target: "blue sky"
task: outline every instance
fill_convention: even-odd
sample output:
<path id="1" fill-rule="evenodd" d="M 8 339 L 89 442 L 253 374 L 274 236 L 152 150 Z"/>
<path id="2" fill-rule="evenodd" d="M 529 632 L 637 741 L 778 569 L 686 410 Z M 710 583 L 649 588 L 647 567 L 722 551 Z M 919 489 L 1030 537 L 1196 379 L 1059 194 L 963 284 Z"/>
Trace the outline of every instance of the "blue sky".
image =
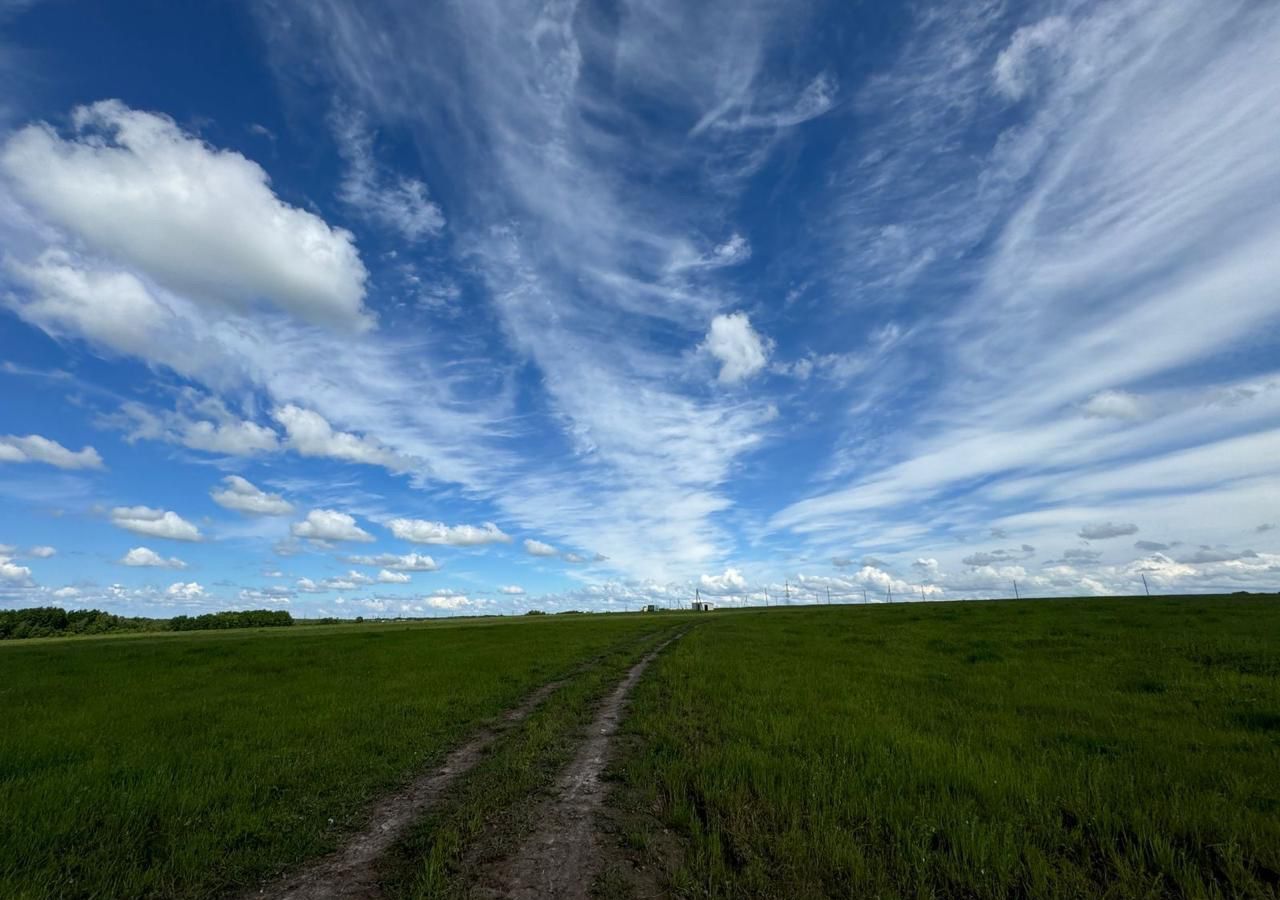
<path id="1" fill-rule="evenodd" d="M 1280 589 L 1280 69 L 1280 5 L 1224 0 L 1209 10 L 1189 0 L 1030 3 L 450 2 L 0 2 L 0 604 L 88 606 L 149 615 L 274 605 L 304 616 L 514 612 L 688 601 L 695 588 L 729 606 L 788 591 L 798 598 L 981 597 L 1141 592 Z"/>

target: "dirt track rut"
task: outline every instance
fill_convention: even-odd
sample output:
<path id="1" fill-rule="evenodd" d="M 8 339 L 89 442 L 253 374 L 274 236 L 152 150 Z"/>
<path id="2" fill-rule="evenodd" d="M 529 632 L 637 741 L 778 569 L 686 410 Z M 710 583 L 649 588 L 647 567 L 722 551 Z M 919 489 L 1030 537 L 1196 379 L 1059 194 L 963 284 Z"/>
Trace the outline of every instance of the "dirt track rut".
<path id="1" fill-rule="evenodd" d="M 506 712 L 498 723 L 485 729 L 451 752 L 441 766 L 383 799 L 371 810 L 368 825 L 335 852 L 272 884 L 250 892 L 246 897 L 284 900 L 371 900 L 381 896 L 377 864 L 395 842 L 401 838 L 415 821 L 437 803 L 453 782 L 473 768 L 492 744 L 505 732 L 525 719 L 564 682 L 560 680 L 542 686 L 516 707 Z"/>
<path id="2" fill-rule="evenodd" d="M 636 663 L 600 707 L 587 738 L 556 784 L 553 798 L 541 805 L 533 816 L 537 829 L 511 857 L 495 865 L 480 877 L 476 895 L 491 898 L 582 900 L 590 896 L 593 883 L 600 870 L 602 854 L 596 818 L 607 791 L 602 779 L 611 745 L 631 691 L 655 657 L 681 634 L 660 644 Z"/>

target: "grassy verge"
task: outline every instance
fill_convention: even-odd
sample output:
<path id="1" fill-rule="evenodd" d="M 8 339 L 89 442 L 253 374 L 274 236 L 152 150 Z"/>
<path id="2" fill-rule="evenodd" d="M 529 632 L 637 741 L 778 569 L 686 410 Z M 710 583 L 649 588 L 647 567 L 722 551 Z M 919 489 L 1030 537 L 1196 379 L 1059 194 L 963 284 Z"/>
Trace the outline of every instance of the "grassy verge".
<path id="1" fill-rule="evenodd" d="M 680 835 L 684 850 L 670 874 L 673 892 L 685 897 L 1275 897 L 1280 895 L 1280 603 L 1275 599 L 1217 597 L 811 608 L 722 615 L 679 642 L 638 687 L 625 729 L 634 737 L 616 771 L 630 796 Z"/>
<path id="2" fill-rule="evenodd" d="M 652 618 L 622 616 L 426 626 L 376 625 L 16 643 L 0 648 L 0 891 L 4 898 L 85 897 L 204 897 L 225 894 L 335 846 L 371 799 L 429 766 L 482 721 L 513 705 L 536 686 L 659 626 Z"/>
<path id="3" fill-rule="evenodd" d="M 500 741 L 486 758 L 458 785 L 445 804 L 434 814 L 423 820 L 397 849 L 388 868 L 388 895 L 403 900 L 465 896 L 486 864 L 509 855 L 532 829 L 532 814 L 571 759 L 593 717 L 598 700 L 613 689 L 633 664 L 671 630 L 616 648 L 595 665 L 574 677 L 555 693 L 517 729 Z"/>

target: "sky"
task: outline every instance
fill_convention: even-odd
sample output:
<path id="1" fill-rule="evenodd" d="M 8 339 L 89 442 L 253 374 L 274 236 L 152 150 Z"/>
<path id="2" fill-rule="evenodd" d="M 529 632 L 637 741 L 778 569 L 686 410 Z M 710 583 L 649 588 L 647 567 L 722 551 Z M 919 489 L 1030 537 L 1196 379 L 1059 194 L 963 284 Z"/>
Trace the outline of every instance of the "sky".
<path id="1" fill-rule="evenodd" d="M 862 2 L 475 0 L 92 2 L 0 0 L 0 607 L 55 605 L 151 616 L 268 607 L 305 617 L 486 614 L 687 604 L 696 592 L 720 605 L 1142 593 L 1280 590 L 1280 4 L 1237 0 Z"/>

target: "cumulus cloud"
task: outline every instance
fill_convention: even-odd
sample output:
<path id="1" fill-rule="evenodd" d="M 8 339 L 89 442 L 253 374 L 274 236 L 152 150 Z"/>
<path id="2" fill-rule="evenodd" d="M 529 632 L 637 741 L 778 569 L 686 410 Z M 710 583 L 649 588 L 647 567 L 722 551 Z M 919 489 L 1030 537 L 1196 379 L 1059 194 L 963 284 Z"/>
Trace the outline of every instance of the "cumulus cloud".
<path id="1" fill-rule="evenodd" d="M 1078 533 L 1079 537 L 1086 540 L 1099 540 L 1131 535 L 1136 533 L 1140 530 L 1136 524 L 1107 522 L 1098 524 L 1083 526 Z"/>
<path id="2" fill-rule="evenodd" d="M 525 595 L 525 590 L 521 587 L 517 585 L 506 585 L 498 588 L 499 593 L 511 596 Z"/>
<path id="3" fill-rule="evenodd" d="M 305 520 L 292 525 L 291 531 L 294 536 L 321 543 L 354 541 L 361 542 L 373 542 L 373 536 L 359 527 L 351 515 L 334 510 L 324 509 L 314 509 L 309 512 Z"/>
<path id="4" fill-rule="evenodd" d="M 379 571 L 376 579 L 378 583 L 389 584 L 406 584 L 411 582 L 411 576 L 404 572 L 391 571 L 387 569 L 383 569 Z"/>
<path id="5" fill-rule="evenodd" d="M 336 110 L 330 118 L 336 137 L 339 152 L 347 166 L 338 191 L 341 200 L 373 222 L 396 231 L 409 241 L 417 241 L 440 234 L 446 220 L 439 206 L 430 200 L 426 184 L 419 179 L 390 175 L 378 164 L 374 152 L 374 138 L 363 116 L 353 110 Z"/>
<path id="6" fill-rule="evenodd" d="M 413 461 L 391 450 L 372 438 L 335 430 L 325 418 L 316 412 L 289 404 L 274 410 L 273 417 L 287 430 L 288 446 L 303 456 L 328 458 L 384 467 L 394 472 L 403 472 L 412 467 Z"/>
<path id="7" fill-rule="evenodd" d="M 25 582 L 31 577 L 31 571 L 29 567 L 18 565 L 12 562 L 10 558 L 6 556 L 0 555 L 0 579 L 15 582 Z"/>
<path id="8" fill-rule="evenodd" d="M 102 417 L 100 421 L 105 425 L 122 428 L 130 442 L 138 440 L 156 440 L 210 453 L 244 456 L 279 451 L 279 437 L 273 429 L 238 417 L 231 413 L 221 401 L 192 389 L 185 389 L 179 396 L 180 410 L 154 410 L 134 401 L 124 403 L 117 414 Z"/>
<path id="9" fill-rule="evenodd" d="M 767 363 L 770 347 L 753 328 L 745 311 L 724 315 L 718 315 L 713 318 L 702 347 L 721 364 L 718 380 L 721 384 L 730 385 L 737 384 L 760 372 Z"/>
<path id="10" fill-rule="evenodd" d="M 50 558 L 56 555 L 57 551 L 55 547 L 44 545 L 31 547 L 26 553 L 27 556 L 35 558 Z"/>
<path id="11" fill-rule="evenodd" d="M 64 137 L 46 123 L 33 124 L 14 133 L 0 150 L 0 166 L 24 199 L 54 223 L 74 233 L 97 252 L 136 269 L 175 292 L 207 304 L 242 309 L 264 300 L 307 320 L 363 330 L 372 324 L 363 304 L 367 273 L 349 232 L 332 228 L 312 213 L 285 204 L 274 195 L 264 169 L 236 152 L 216 149 L 184 131 L 169 117 L 131 109 L 115 99 L 73 109 L 71 134 Z"/>
<path id="12" fill-rule="evenodd" d="M 438 564 L 431 556 L 414 553 L 400 555 L 388 553 L 373 555 L 355 555 L 344 557 L 347 562 L 358 565 L 377 566 L 394 571 L 435 571 L 440 568 Z"/>
<path id="13" fill-rule="evenodd" d="M 310 578 L 305 577 L 297 579 L 296 586 L 297 590 L 304 593 L 322 593 L 330 591 L 340 592 L 357 590 L 362 587 L 375 583 L 375 579 L 363 573 L 351 570 L 344 575 L 329 577 L 318 582 Z"/>
<path id="14" fill-rule="evenodd" d="M 184 519 L 174 512 L 142 506 L 116 507 L 111 512 L 111 521 L 118 527 L 140 534 L 173 540 L 192 542 L 201 541 L 203 537 L 196 526 Z"/>
<path id="15" fill-rule="evenodd" d="M 196 582 L 185 583 L 177 582 L 170 585 L 165 592 L 165 596 L 170 599 L 187 601 L 199 599 L 203 597 L 205 593 L 203 586 Z"/>
<path id="16" fill-rule="evenodd" d="M 488 522 L 479 527 L 467 524 L 449 526 L 441 522 L 403 518 L 396 518 L 386 524 L 395 537 L 415 543 L 448 545 L 461 547 L 482 545 L 492 543 L 506 543 L 511 541 L 510 536 L 501 531 L 494 523 Z"/>
<path id="17" fill-rule="evenodd" d="M 257 605 L 289 605 L 296 592 L 292 588 L 277 586 L 270 586 L 265 588 L 248 588 L 239 590 L 238 597 L 241 603 Z"/>
<path id="18" fill-rule="evenodd" d="M 55 441 L 39 435 L 23 436 L 0 436 L 0 462 L 21 463 L 43 463 L 63 469 L 104 469 L 103 461 L 97 450 L 90 446 L 86 446 L 79 451 L 72 451 Z"/>
<path id="19" fill-rule="evenodd" d="M 747 590 L 747 581 L 739 570 L 731 567 L 725 569 L 724 573 L 717 575 L 701 575 L 698 582 L 700 589 L 706 593 L 718 595 L 742 593 Z"/>
<path id="20" fill-rule="evenodd" d="M 148 567 L 182 569 L 188 565 L 182 560 L 175 557 L 166 558 L 147 547 L 142 546 L 130 549 L 120 560 L 121 564 L 133 567 Z"/>
<path id="21" fill-rule="evenodd" d="M 468 607 L 473 605 L 473 601 L 464 595 L 440 592 L 420 599 L 422 603 L 429 607 L 444 610 L 456 610 Z"/>
<path id="22" fill-rule="evenodd" d="M 539 557 L 554 557 L 559 555 L 559 551 L 553 546 L 537 540 L 531 539 L 525 539 L 523 545 L 526 553 Z"/>
<path id="23" fill-rule="evenodd" d="M 264 492 L 246 479 L 237 475 L 230 475 L 223 478 L 225 488 L 211 492 L 211 496 L 214 501 L 225 508 L 253 515 L 281 516 L 293 512 L 293 505 L 280 495 Z"/>

